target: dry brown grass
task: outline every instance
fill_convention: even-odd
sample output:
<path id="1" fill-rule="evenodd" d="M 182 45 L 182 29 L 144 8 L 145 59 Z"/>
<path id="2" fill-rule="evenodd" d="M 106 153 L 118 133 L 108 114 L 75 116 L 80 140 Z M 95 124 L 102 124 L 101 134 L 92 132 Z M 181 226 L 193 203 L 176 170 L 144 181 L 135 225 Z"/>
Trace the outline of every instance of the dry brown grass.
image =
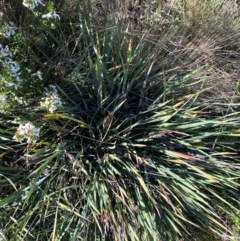
<path id="1" fill-rule="evenodd" d="M 93 23 L 93 28 L 97 31 L 103 31 L 116 25 L 116 21 L 121 21 L 124 30 L 127 26 L 130 35 L 137 41 L 141 41 L 142 37 L 151 45 L 158 45 L 159 64 L 163 70 L 175 69 L 177 75 L 181 76 L 188 72 L 198 67 L 205 66 L 204 70 L 195 78 L 205 78 L 205 87 L 211 87 L 207 97 L 231 101 L 235 92 L 236 83 L 240 78 L 239 74 L 240 64 L 240 44 L 239 40 L 240 28 L 239 7 L 235 0 L 226 0 L 223 5 L 219 3 L 222 1 L 210 0 L 172 0 L 158 1 L 148 0 L 144 1 L 138 0 L 123 0 L 119 1 L 101 0 L 91 0 L 91 6 L 94 10 Z M 79 58 L 79 48 L 82 36 L 81 31 L 78 26 L 77 1 L 73 0 L 71 1 L 55 1 L 57 10 L 62 17 L 61 24 L 55 32 L 56 36 L 61 36 L 58 40 L 57 46 L 53 56 L 48 56 L 39 49 L 39 46 L 33 44 L 32 48 L 34 49 L 36 56 L 42 55 L 43 61 L 47 67 L 52 69 L 52 73 L 49 76 L 52 82 L 64 82 L 73 70 L 72 66 L 78 62 Z M 15 1 L 4 2 L 2 15 L 9 21 L 13 21 L 21 24 L 27 11 L 18 5 Z M 116 44 L 116 52 L 118 48 L 118 44 Z"/>
<path id="2" fill-rule="evenodd" d="M 206 92 L 204 98 L 213 99 L 223 101 L 231 102 L 236 91 L 236 82 L 240 80 L 240 76 L 239 72 L 240 66 L 240 41 L 239 43 L 240 30 L 239 7 L 235 1 L 231 0 L 224 1 L 224 4 L 220 4 L 220 1 L 206 1 L 190 0 L 180 1 L 176 0 L 162 1 L 136 1 L 116 1 L 99 0 L 95 6 L 96 13 L 106 17 L 106 12 L 110 17 L 109 26 L 113 26 L 117 19 L 124 21 L 131 27 L 131 33 L 140 39 L 143 35 L 152 42 L 161 45 L 161 64 L 164 71 L 174 67 L 179 75 L 183 75 L 187 72 L 205 65 L 205 69 L 196 78 L 205 78 L 205 87 L 211 87 L 211 91 Z"/>

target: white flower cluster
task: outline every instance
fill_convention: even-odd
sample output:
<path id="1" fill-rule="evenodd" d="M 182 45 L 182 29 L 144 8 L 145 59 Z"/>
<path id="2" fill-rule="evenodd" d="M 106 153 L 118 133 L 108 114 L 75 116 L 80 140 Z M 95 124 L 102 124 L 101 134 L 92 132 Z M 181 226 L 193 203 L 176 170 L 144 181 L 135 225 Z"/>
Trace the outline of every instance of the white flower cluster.
<path id="1" fill-rule="evenodd" d="M 40 80 L 42 81 L 43 80 L 41 71 L 36 71 L 38 72 L 31 75 L 32 76 L 37 76 L 39 79 Z"/>
<path id="2" fill-rule="evenodd" d="M 40 0 L 23 0 L 23 5 L 28 8 L 32 10 L 33 10 L 39 5 L 45 6 L 45 4 Z"/>
<path id="3" fill-rule="evenodd" d="M 9 87 L 14 87 L 16 91 L 17 90 L 21 83 L 20 75 L 21 75 L 20 67 L 16 62 L 12 60 L 12 54 L 8 48 L 8 46 L 7 46 L 4 48 L 0 43 L 0 61 L 4 66 L 8 66 L 10 70 L 12 76 L 15 80 L 16 81 L 11 81 L 7 83 L 8 88 Z M 41 72 L 39 71 L 36 73 L 32 74 L 32 76 L 37 76 L 40 80 L 44 80 L 42 78 Z"/>
<path id="4" fill-rule="evenodd" d="M 10 87 L 12 87 L 12 86 L 16 89 L 18 88 L 21 81 L 20 77 L 21 73 L 20 71 L 20 67 L 16 62 L 12 60 L 12 54 L 9 50 L 7 45 L 5 48 L 0 44 L 0 57 L 4 57 L 5 58 L 4 60 L 0 59 L 0 62 L 3 63 L 4 66 L 8 66 L 10 70 L 12 77 L 16 80 L 13 82 L 9 82 L 6 84 Z"/>
<path id="5" fill-rule="evenodd" d="M 26 124 L 20 124 L 13 138 L 15 140 L 20 142 L 24 140 L 25 139 L 27 139 L 27 143 L 35 143 L 39 137 L 40 133 L 40 128 L 35 127 L 31 122 L 27 122 Z"/>
<path id="6" fill-rule="evenodd" d="M 48 13 L 44 15 L 42 15 L 42 18 L 45 18 L 49 20 L 51 18 L 60 20 L 60 16 L 54 12 L 55 13 L 48 12 L 50 13 Z"/>
<path id="7" fill-rule="evenodd" d="M 0 92 L 0 113 L 4 113 L 4 109 L 6 106 L 6 102 L 7 98 L 6 94 L 1 94 Z"/>
<path id="8" fill-rule="evenodd" d="M 23 5 L 28 8 L 32 10 L 33 10 L 39 5 L 45 6 L 45 4 L 41 1 L 43 0 L 23 0 Z M 50 11 L 49 13 L 42 15 L 42 18 L 45 18 L 49 20 L 51 18 L 60 20 L 60 16 L 54 12 L 51 13 Z"/>
<path id="9" fill-rule="evenodd" d="M 4 57 L 7 57 L 12 58 L 12 54 L 9 50 L 8 46 L 7 45 L 4 49 L 3 47 L 0 43 L 0 55 Z"/>
<path id="10" fill-rule="evenodd" d="M 56 110 L 64 106 L 61 100 L 58 95 L 58 93 L 55 85 L 50 85 L 51 90 L 47 90 L 45 93 L 46 97 L 45 97 L 43 102 L 40 102 L 41 107 L 43 107 L 47 108 L 50 113 L 52 113 Z"/>
<path id="11" fill-rule="evenodd" d="M 4 38 L 8 38 L 12 35 L 15 35 L 15 30 L 16 32 L 17 28 L 13 22 L 8 22 L 10 23 L 5 23 L 4 26 L 3 31 L 4 29 L 4 33 L 0 33 L 0 34 L 4 36 Z"/>

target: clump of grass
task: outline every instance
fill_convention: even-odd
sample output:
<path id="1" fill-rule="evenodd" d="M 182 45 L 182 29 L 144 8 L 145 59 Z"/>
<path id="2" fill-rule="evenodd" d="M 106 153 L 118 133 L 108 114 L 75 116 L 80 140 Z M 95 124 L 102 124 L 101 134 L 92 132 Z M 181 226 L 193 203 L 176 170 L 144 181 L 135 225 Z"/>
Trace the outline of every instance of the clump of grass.
<path id="1" fill-rule="evenodd" d="M 224 76 L 224 67 L 212 73 L 217 66 L 215 61 L 224 51 L 237 51 L 238 47 L 234 40 L 236 24 L 233 19 L 231 32 L 226 31 L 226 37 L 218 39 L 219 29 L 224 32 L 223 27 L 208 21 L 215 18 L 212 13 L 220 13 L 215 20 L 222 14 L 222 5 L 205 0 L 201 5 L 197 5 L 197 1 L 171 1 L 167 4 L 153 5 L 149 2 L 131 6 L 122 3 L 103 1 L 89 1 L 77 4 L 73 1 L 76 11 L 74 17 L 63 16 L 61 24 L 55 23 L 54 28 L 47 30 L 48 22 L 38 23 L 45 26 L 41 36 L 47 40 L 45 45 L 41 40 L 34 42 L 30 51 L 37 61 L 30 66 L 37 71 L 39 66 L 43 67 L 43 75 L 47 80 L 44 84 L 58 84 L 52 93 L 61 95 L 61 108 L 43 109 L 39 103 L 42 97 L 39 90 L 27 99 L 28 106 L 15 107 L 0 115 L 1 151 L 1 191 L 0 210 L 2 218 L 0 224 L 6 240 L 101 240 L 166 240 L 193 236 L 196 229 L 202 230 L 218 237 L 226 233 L 231 236 L 231 230 L 225 224 L 219 212 L 227 206 L 236 211 L 239 201 L 239 120 L 236 113 L 229 111 L 229 106 L 213 97 L 207 105 L 202 103 L 202 96 L 210 93 L 205 82 L 212 78 L 211 88 L 215 79 Z M 40 133 L 31 140 L 21 139 L 19 121 L 25 122 L 30 121 L 35 128 L 40 128 Z M 106 15 L 108 9 L 112 11 L 119 9 L 120 14 Z M 231 41 L 228 47 L 222 45 L 229 37 Z M 65 4 L 58 11 L 67 12 Z M 19 57 L 25 55 L 19 47 Z M 20 137 L 14 140 L 17 131 Z M 233 107 L 237 108 L 238 104 L 234 102 Z M 32 34 L 38 38 L 37 31 Z M 224 21 L 231 21 L 227 16 Z M 102 16 L 97 14 L 101 10 Z M 164 20 L 159 19 L 163 15 Z M 34 128 L 28 133 L 34 132 Z"/>

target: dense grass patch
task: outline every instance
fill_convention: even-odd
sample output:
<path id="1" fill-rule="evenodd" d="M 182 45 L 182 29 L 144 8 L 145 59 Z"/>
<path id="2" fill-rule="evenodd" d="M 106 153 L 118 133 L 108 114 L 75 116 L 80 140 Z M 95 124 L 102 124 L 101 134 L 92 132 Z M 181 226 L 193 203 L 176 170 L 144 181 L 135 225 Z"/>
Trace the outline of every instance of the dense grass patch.
<path id="1" fill-rule="evenodd" d="M 47 1 L 33 9 L 29 2 L 23 5 L 14 1 L 2 2 L 1 68 L 0 157 L 0 234 L 4 240 L 174 240 L 181 239 L 199 240 L 197 236 L 204 235 L 212 238 L 230 238 L 237 233 L 236 227 L 238 220 L 239 196 L 239 142 L 240 128 L 238 95 L 239 43 L 239 11 L 236 5 L 227 5 L 233 1 L 138 1 L 90 1 Z M 45 17 L 46 12 L 51 13 L 51 17 Z"/>

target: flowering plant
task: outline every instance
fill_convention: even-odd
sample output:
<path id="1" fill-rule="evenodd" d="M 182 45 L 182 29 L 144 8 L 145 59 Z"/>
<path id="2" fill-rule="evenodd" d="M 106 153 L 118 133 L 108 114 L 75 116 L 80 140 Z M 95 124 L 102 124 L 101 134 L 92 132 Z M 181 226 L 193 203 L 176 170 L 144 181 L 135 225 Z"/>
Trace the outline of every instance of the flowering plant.
<path id="1" fill-rule="evenodd" d="M 0 26 L 0 40 L 2 39 L 0 46 L 0 65 L 1 69 L 0 78 L 0 112 L 5 113 L 10 112 L 23 103 L 21 100 L 24 96 L 24 104 L 31 104 L 41 99 L 44 100 L 39 104 L 35 103 L 34 105 L 37 106 L 46 107 L 48 111 L 52 112 L 57 110 L 57 108 L 62 106 L 62 103 L 56 89 L 52 86 L 47 87 L 44 76 L 48 71 L 44 70 L 43 72 L 34 66 L 39 63 L 30 62 L 30 67 L 24 67 L 25 63 L 29 63 L 26 55 L 28 55 L 26 45 L 30 41 L 28 36 L 30 31 L 29 25 L 18 27 L 12 20 L 7 22 L 3 22 Z M 52 2 L 48 2 L 47 7 L 48 13 L 46 14 L 42 13 L 45 9 L 38 9 L 39 6 L 45 7 L 46 5 L 42 0 L 23 0 L 22 5 L 27 8 L 27 14 L 29 15 L 30 21 L 34 19 L 34 29 L 39 33 L 36 39 L 44 38 L 49 31 L 48 27 L 52 25 L 52 20 L 60 20 L 60 16 L 56 12 Z M 40 29 L 47 32 L 41 34 Z M 11 44 L 14 40 L 17 44 Z M 40 96 L 44 93 L 44 97 Z"/>
<path id="2" fill-rule="evenodd" d="M 10 23 L 4 23 L 3 33 L 2 31 L 0 34 L 4 36 L 4 38 L 8 38 L 13 35 L 15 35 L 15 30 L 16 32 L 17 28 L 13 22 L 8 22 Z"/>
<path id="3" fill-rule="evenodd" d="M 229 112 L 229 104 L 206 102 L 201 100 L 206 77 L 211 78 L 210 70 L 206 76 L 205 65 L 190 50 L 189 39 L 192 32 L 181 33 L 186 24 L 165 30 L 143 29 L 148 20 L 147 12 L 154 16 L 154 9 L 137 8 L 137 12 L 146 14 L 146 23 L 141 19 L 141 27 L 134 19 L 125 17 L 121 22 L 118 15 L 114 23 L 107 10 L 104 17 L 98 10 L 109 9 L 102 0 L 100 5 L 95 0 L 79 1 L 26 0 L 22 1 L 6 1 L 13 9 L 13 17 L 0 27 L 1 56 L 0 69 L 0 184 L 0 230 L 4 228 L 4 240 L 132 240 L 188 240 L 187 231 L 193 238 L 192 227 L 220 234 L 229 232 L 217 211 L 222 206 L 221 202 L 236 210 L 235 200 L 240 200 L 238 180 L 240 180 L 239 155 L 239 116 Z M 194 64 L 185 69 L 189 60 L 193 60 Z M 178 36 L 184 40 L 179 45 Z M 177 66 L 183 61 L 183 68 Z M 61 18 L 57 10 L 61 8 Z M 65 24 L 58 25 L 59 20 Z"/>
<path id="4" fill-rule="evenodd" d="M 30 28 L 29 24 L 18 26 L 12 21 L 3 22 L 0 26 L 0 66 L 1 70 L 0 75 L 0 114 L 6 116 L 10 115 L 15 117 L 13 121 L 19 125 L 12 137 L 14 141 L 30 144 L 34 144 L 39 140 L 42 124 L 37 123 L 33 116 L 27 112 L 40 112 L 43 114 L 47 112 L 52 113 L 59 109 L 63 108 L 63 103 L 58 94 L 56 86 L 46 83 L 46 79 L 48 75 L 48 69 L 37 66 L 44 66 L 35 55 L 30 55 L 31 62 L 28 56 L 31 42 L 35 43 L 35 45 L 40 44 L 45 41 L 47 36 L 53 25 L 56 26 L 57 22 L 60 18 L 51 1 L 47 5 L 47 12 L 45 15 L 45 3 L 41 0 L 23 0 L 22 4 L 27 15 L 34 28 Z M 36 33 L 29 43 L 29 34 Z M 44 7 L 39 9 L 39 6 Z"/>
<path id="5" fill-rule="evenodd" d="M 30 122 L 28 122 L 24 124 L 20 124 L 13 138 L 15 140 L 20 142 L 24 140 L 25 139 L 27 139 L 27 143 L 35 143 L 39 137 L 41 128 L 36 127 Z"/>
<path id="6" fill-rule="evenodd" d="M 48 109 L 49 112 L 52 113 L 58 109 L 63 107 L 63 104 L 59 96 L 58 95 L 56 87 L 57 86 L 51 85 L 49 90 L 48 88 L 45 93 L 46 96 L 42 102 L 40 102 L 40 105 L 45 108 Z"/>
<path id="7" fill-rule="evenodd" d="M 39 5 L 45 6 L 45 4 L 40 0 L 23 0 L 23 5 L 28 8 L 32 10 L 33 10 Z"/>

